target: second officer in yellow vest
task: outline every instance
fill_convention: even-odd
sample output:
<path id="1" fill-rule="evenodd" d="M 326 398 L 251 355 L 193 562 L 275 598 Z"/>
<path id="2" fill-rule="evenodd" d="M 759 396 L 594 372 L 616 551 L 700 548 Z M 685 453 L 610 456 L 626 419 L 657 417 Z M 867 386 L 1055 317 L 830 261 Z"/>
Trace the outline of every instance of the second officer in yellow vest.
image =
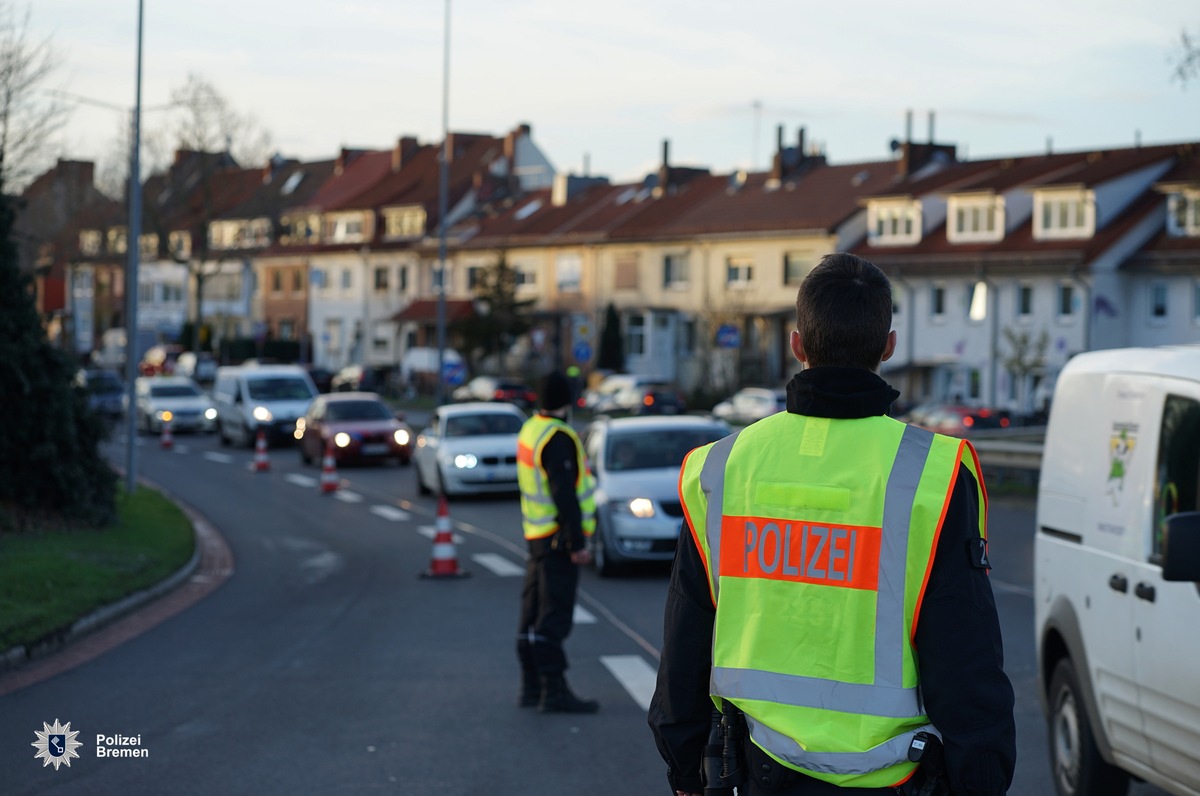
<path id="1" fill-rule="evenodd" d="M 539 411 L 524 424 L 518 436 L 518 473 L 524 533 L 529 549 L 517 638 L 517 651 L 522 670 L 521 707 L 537 707 L 542 712 L 590 713 L 598 710 L 598 702 L 575 697 L 563 677 L 568 664 L 562 644 L 572 628 L 580 566 L 591 560 L 586 540 L 595 530 L 594 484 L 580 440 L 566 420 L 572 398 L 571 382 L 560 372 L 552 372 L 542 382 Z"/>
<path id="2" fill-rule="evenodd" d="M 895 348 L 890 284 L 875 266 L 849 254 L 828 255 L 800 286 L 791 349 L 805 368 L 788 386 L 787 409 L 688 455 L 679 484 L 686 517 L 668 593 L 661 664 L 649 718 L 676 794 L 702 792 L 701 759 L 715 707 L 735 706 L 745 720 L 741 794 L 917 794 L 932 778 L 946 792 L 1001 796 L 1011 781 L 1016 750 L 1012 687 L 1004 673 L 997 612 L 987 577 L 986 493 L 971 444 L 906 425 L 885 415 L 898 394 L 874 372 Z M 913 758 L 922 748 L 931 750 L 918 767 Z"/>

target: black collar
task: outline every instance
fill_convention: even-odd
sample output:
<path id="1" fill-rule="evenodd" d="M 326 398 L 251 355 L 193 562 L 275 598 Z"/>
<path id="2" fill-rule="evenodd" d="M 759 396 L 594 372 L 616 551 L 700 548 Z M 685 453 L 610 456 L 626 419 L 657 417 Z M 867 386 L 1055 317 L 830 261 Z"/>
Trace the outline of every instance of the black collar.
<path id="1" fill-rule="evenodd" d="M 858 368 L 838 367 L 816 367 L 803 370 L 795 375 L 787 385 L 787 411 L 797 414 L 840 419 L 851 419 L 887 415 L 891 404 L 901 395 L 876 373 Z"/>

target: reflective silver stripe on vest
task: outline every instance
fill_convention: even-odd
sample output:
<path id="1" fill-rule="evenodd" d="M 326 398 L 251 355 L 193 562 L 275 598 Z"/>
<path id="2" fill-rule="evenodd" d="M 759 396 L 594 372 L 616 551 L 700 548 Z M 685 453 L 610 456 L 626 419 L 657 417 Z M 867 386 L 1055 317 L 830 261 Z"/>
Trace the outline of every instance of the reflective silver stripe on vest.
<path id="1" fill-rule="evenodd" d="M 749 732 L 754 741 L 783 761 L 810 771 L 838 775 L 857 775 L 873 773 L 906 761 L 912 735 L 923 730 L 941 736 L 931 724 L 893 738 L 865 752 L 816 752 L 805 750 L 793 739 L 768 727 L 747 714 L 746 719 Z"/>
<path id="2" fill-rule="evenodd" d="M 879 562 L 875 630 L 875 679 L 873 684 L 856 684 L 763 671 L 713 667 L 710 684 L 711 694 L 736 700 L 754 700 L 861 715 L 909 719 L 924 714 L 919 689 L 903 687 L 903 663 L 906 646 L 904 614 L 909 526 L 917 490 L 934 438 L 933 432 L 906 425 L 888 478 L 883 513 Z M 798 767 L 817 772 L 836 774 L 868 774 L 906 761 L 910 732 L 863 752 L 810 752 L 793 740 L 746 715 L 752 736 L 765 750 Z M 719 568 L 725 471 L 733 444 L 733 436 L 715 442 L 701 470 L 700 484 L 709 501 L 704 526 L 711 557 Z M 720 577 L 713 577 L 713 591 L 716 598 Z"/>
<path id="3" fill-rule="evenodd" d="M 705 513 L 705 534 L 709 548 L 710 561 L 719 561 L 721 546 L 721 526 L 723 513 L 724 480 L 726 466 L 734 443 L 741 430 L 714 442 L 702 467 L 699 480 L 701 488 L 707 499 L 707 509 Z M 719 567 L 718 571 L 710 573 L 714 600 L 718 599 L 719 583 Z"/>

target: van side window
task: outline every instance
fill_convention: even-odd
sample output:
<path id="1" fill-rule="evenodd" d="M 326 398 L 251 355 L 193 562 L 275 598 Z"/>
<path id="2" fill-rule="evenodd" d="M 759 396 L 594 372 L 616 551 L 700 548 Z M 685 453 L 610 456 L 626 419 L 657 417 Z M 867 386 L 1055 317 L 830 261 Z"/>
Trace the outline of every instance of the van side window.
<path id="1" fill-rule="evenodd" d="M 1175 395 L 1167 395 L 1164 407 L 1157 464 L 1154 521 L 1152 537 L 1151 562 L 1156 563 L 1161 559 L 1164 519 L 1172 514 L 1198 510 L 1197 498 L 1200 487 L 1200 401 Z"/>

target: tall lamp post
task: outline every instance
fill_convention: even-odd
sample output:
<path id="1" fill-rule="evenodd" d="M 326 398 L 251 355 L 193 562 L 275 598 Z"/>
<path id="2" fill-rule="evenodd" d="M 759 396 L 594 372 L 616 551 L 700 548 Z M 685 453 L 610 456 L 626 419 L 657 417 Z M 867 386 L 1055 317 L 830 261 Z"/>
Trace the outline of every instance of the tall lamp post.
<path id="1" fill-rule="evenodd" d="M 444 368 L 445 364 L 446 318 L 445 273 L 448 190 L 448 163 L 451 154 L 448 127 L 450 21 L 450 0 L 445 0 L 443 87 L 443 143 L 439 167 L 439 234 L 437 280 L 437 341 L 438 355 L 435 397 L 436 405 L 441 406 L 444 400 L 445 382 Z"/>
<path id="2" fill-rule="evenodd" d="M 135 103 L 133 113 L 129 190 L 129 232 L 127 236 L 127 262 L 125 283 L 126 315 L 126 341 L 125 350 L 127 411 L 126 416 L 126 487 L 128 494 L 135 492 L 137 482 L 135 408 L 135 382 L 137 374 L 137 359 L 134 353 L 137 339 L 138 271 L 140 248 L 142 203 L 140 180 L 140 134 L 142 75 L 143 0 L 138 0 L 138 14 Z"/>

